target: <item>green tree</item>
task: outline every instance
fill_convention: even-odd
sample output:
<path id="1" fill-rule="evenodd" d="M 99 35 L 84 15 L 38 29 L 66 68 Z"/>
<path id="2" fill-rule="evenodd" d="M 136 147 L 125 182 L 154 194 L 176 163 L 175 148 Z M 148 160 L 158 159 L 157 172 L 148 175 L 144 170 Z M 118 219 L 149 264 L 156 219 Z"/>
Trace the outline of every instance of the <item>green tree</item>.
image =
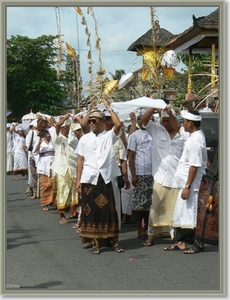
<path id="1" fill-rule="evenodd" d="M 11 36 L 11 38 L 7 40 L 7 108 L 13 112 L 15 117 L 20 118 L 32 109 L 35 112 L 39 111 L 43 113 L 54 115 L 60 113 L 60 106 L 63 100 L 67 98 L 67 93 L 65 89 L 65 74 L 63 73 L 58 81 L 56 74 L 56 71 L 54 65 L 57 54 L 55 43 L 56 36 L 48 36 L 44 35 L 34 39 L 18 35 L 16 36 Z"/>
<path id="2" fill-rule="evenodd" d="M 112 74 L 110 71 L 110 75 L 111 75 L 113 80 L 120 80 L 123 74 L 124 76 L 125 72 L 125 71 L 121 69 L 119 70 L 115 70 L 115 74 Z"/>

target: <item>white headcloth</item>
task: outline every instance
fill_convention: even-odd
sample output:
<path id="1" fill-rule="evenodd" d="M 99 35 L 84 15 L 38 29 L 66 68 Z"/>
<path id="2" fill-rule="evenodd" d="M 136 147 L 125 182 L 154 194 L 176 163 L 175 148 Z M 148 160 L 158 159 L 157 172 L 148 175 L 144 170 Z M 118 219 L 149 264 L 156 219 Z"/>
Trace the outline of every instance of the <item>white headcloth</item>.
<path id="1" fill-rule="evenodd" d="M 193 121 L 201 121 L 202 119 L 201 115 L 195 115 L 186 110 L 182 110 L 181 113 L 182 117 L 185 119 Z"/>

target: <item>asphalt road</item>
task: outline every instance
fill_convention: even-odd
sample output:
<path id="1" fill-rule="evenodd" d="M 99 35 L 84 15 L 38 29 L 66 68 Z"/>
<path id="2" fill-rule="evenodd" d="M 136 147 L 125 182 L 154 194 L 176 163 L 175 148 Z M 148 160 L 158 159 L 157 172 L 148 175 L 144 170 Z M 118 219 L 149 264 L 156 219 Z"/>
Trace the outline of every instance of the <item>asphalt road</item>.
<path id="1" fill-rule="evenodd" d="M 19 181 L 14 181 L 12 175 L 6 175 L 6 200 L 5 229 L 6 237 L 4 293 L 8 295 L 14 294 L 49 295 L 84 295 L 97 296 L 101 295 L 118 296 L 122 295 L 137 296 L 169 296 L 176 295 L 183 296 L 209 295 L 213 296 L 224 295 L 224 272 L 221 260 L 220 246 L 205 245 L 205 251 L 194 255 L 186 255 L 181 251 L 165 252 L 163 248 L 171 244 L 170 238 L 157 238 L 154 247 L 142 247 L 142 240 L 138 239 L 135 224 L 123 224 L 120 233 L 120 243 L 125 249 L 125 253 L 116 253 L 110 248 L 103 248 L 101 255 L 92 255 L 89 249 L 84 249 L 79 236 L 72 227 L 76 220 L 70 220 L 68 224 L 62 225 L 58 224 L 59 218 L 54 209 L 46 212 L 42 211 L 39 199 L 32 200 L 25 194 L 27 183 L 26 179 L 19 175 Z"/>

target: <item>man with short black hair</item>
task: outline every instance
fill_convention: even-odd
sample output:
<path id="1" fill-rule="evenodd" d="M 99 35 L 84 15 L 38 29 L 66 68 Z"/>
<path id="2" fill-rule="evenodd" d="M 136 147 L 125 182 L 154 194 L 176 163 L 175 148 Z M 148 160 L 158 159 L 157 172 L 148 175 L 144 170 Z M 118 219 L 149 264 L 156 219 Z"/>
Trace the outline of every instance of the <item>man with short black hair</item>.
<path id="1" fill-rule="evenodd" d="M 202 118 L 198 111 L 182 111 L 181 114 L 184 120 L 182 127 L 173 114 L 170 107 L 166 107 L 165 110 L 170 117 L 171 122 L 174 128 L 185 140 L 185 146 L 176 171 L 174 178 L 178 188 L 178 193 L 177 200 L 175 205 L 173 225 L 175 230 L 175 237 L 174 235 L 175 244 L 163 249 L 167 251 L 182 250 L 186 254 L 193 254 L 203 250 L 203 244 L 199 243 L 195 240 L 195 231 L 197 220 L 197 209 L 199 188 L 203 174 L 206 172 L 207 154 L 205 136 L 203 132 L 200 128 Z"/>
<path id="2" fill-rule="evenodd" d="M 173 239 L 173 215 L 178 192 L 176 183 L 173 182 L 174 175 L 176 171 L 184 146 L 184 142 L 179 133 L 173 128 L 168 114 L 164 111 L 159 111 L 160 121 L 156 122 L 152 121 L 151 118 L 155 110 L 154 108 L 149 108 L 144 114 L 141 119 L 146 130 L 152 137 L 154 141 L 154 145 L 152 159 L 153 159 L 152 166 L 152 173 L 154 178 L 152 202 L 150 208 L 148 226 L 148 239 L 141 245 L 148 247 L 153 245 L 156 237 L 170 235 Z M 176 114 L 173 109 L 173 114 Z"/>

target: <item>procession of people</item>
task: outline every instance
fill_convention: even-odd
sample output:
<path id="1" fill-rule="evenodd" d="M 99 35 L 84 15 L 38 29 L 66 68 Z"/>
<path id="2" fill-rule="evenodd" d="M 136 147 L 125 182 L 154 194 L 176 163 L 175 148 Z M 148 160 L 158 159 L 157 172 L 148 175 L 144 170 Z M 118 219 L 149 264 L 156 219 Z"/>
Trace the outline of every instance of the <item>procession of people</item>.
<path id="1" fill-rule="evenodd" d="M 147 108 L 143 110 L 135 110 L 129 114 L 131 125 L 126 129 L 119 116 L 111 106 L 109 101 L 103 100 L 104 110 L 96 105 L 91 107 L 82 114 L 76 116 L 70 113 L 54 118 L 40 115 L 34 120 L 29 123 L 28 130 L 24 130 L 18 123 L 7 123 L 6 127 L 7 133 L 6 137 L 7 141 L 6 170 L 7 174 L 13 176 L 13 180 L 20 180 L 20 174 L 28 178 L 25 192 L 30 199 L 34 201 L 40 200 L 40 205 L 45 214 L 53 208 L 58 216 L 57 220 L 58 226 L 68 224 L 68 218 L 76 218 L 76 223 L 73 227 L 79 235 L 84 248 L 91 248 L 91 254 L 101 254 L 103 245 L 111 247 L 115 253 L 123 253 L 126 249 L 119 243 L 119 232 L 126 222 L 132 222 L 137 231 L 137 237 L 143 247 L 154 246 L 156 236 L 166 236 L 172 240 L 172 245 L 161 250 L 168 251 L 180 250 L 186 254 L 194 254 L 204 250 L 204 243 L 196 241 L 196 232 L 198 208 L 198 195 L 202 176 L 207 172 L 207 152 L 204 132 L 200 129 L 202 118 L 198 111 L 182 111 L 183 127 L 177 120 L 175 111 L 169 106 L 159 110 L 159 119 L 154 117 L 155 108 Z M 119 186 L 122 178 L 123 185 Z"/>

